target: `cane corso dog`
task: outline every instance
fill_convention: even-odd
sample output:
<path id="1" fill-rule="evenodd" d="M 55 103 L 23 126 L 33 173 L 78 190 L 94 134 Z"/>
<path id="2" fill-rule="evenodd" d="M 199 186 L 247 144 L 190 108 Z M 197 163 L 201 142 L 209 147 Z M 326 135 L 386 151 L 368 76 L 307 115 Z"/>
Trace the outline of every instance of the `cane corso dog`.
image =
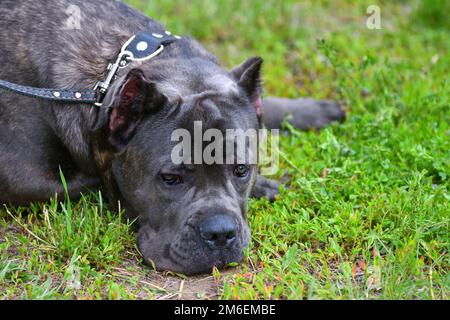
<path id="1" fill-rule="evenodd" d="M 102 190 L 113 208 L 123 208 L 130 219 L 137 219 L 138 226 L 137 239 L 139 249 L 146 262 L 152 262 L 157 269 L 193 274 L 208 271 L 214 266 L 220 267 L 232 262 L 239 262 L 249 241 L 250 233 L 246 215 L 248 198 L 252 195 L 272 199 L 277 192 L 277 183 L 258 176 L 258 167 L 244 163 L 176 165 L 171 161 L 171 153 L 175 143 L 170 134 L 176 129 L 192 130 L 194 121 L 202 121 L 204 129 L 259 129 L 264 123 L 271 128 L 278 128 L 286 115 L 290 113 L 292 125 L 304 129 L 319 128 L 334 120 L 341 120 L 345 114 L 332 102 L 309 100 L 261 99 L 261 58 L 254 56 L 230 71 L 220 66 L 217 58 L 191 37 L 181 37 L 149 61 L 133 61 L 125 68 L 119 68 L 101 106 L 39 99 L 0 90 L 0 205 L 26 205 L 32 202 L 44 201 L 56 195 L 65 197 L 59 170 L 64 173 L 70 198 L 75 199 L 88 190 Z M 0 0 L 0 79 L 16 84 L 39 88 L 91 89 L 108 74 L 108 65 L 115 61 L 123 45 L 133 36 L 143 31 L 158 35 L 168 32 L 164 27 L 120 1 L 110 0 Z M 74 12 L 78 12 L 78 27 L 67 26 Z"/>

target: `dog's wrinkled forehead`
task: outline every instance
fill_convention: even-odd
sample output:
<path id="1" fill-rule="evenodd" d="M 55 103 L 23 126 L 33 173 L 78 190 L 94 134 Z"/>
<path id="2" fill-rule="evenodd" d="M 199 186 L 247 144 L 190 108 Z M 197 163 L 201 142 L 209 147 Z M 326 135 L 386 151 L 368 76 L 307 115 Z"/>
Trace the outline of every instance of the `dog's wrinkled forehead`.
<path id="1" fill-rule="evenodd" d="M 168 98 L 169 111 L 167 109 L 163 112 L 170 115 L 165 119 L 170 123 L 176 123 L 180 120 L 179 128 L 190 129 L 195 121 L 200 121 L 204 124 L 203 129 L 215 128 L 222 129 L 235 129 L 240 128 L 245 129 L 258 127 L 257 113 L 253 104 L 254 92 L 258 91 L 260 81 L 258 77 L 253 77 L 251 72 L 245 72 L 252 68 L 246 65 L 235 71 L 229 72 L 213 61 L 196 58 L 192 58 L 180 60 L 168 58 L 154 61 L 153 64 L 145 64 L 140 66 L 146 78 L 155 84 L 159 92 Z M 218 128 L 219 123 L 226 123 L 226 127 Z M 242 78 L 248 81 L 243 82 Z"/>
<path id="2" fill-rule="evenodd" d="M 188 97 L 194 94 L 205 92 L 214 92 L 221 95 L 230 97 L 238 95 L 240 92 L 236 83 L 231 77 L 224 73 L 220 74 L 214 73 L 201 75 L 197 74 L 192 76 L 189 80 L 178 78 L 168 80 L 164 80 L 158 83 L 158 88 L 170 98 L 175 97 Z"/>
<path id="3" fill-rule="evenodd" d="M 225 95 L 239 95 L 238 85 L 230 74 L 213 62 L 193 58 L 179 63 L 179 61 L 169 59 L 167 60 L 158 61 L 158 66 L 152 68 L 145 72 L 148 78 L 154 80 L 157 84 L 159 90 L 171 100 L 180 97 L 187 97 L 196 94 L 213 91 Z"/>
<path id="4" fill-rule="evenodd" d="M 248 100 L 244 99 L 235 92 L 231 93 L 225 93 L 218 91 L 210 91 L 199 94 L 193 95 L 186 97 L 173 106 L 172 105 L 171 116 L 177 122 L 179 126 L 193 132 L 195 124 L 201 123 L 203 131 L 210 129 L 218 129 L 224 132 L 228 129 L 247 129 L 257 127 L 257 119 L 252 107 L 248 104 Z"/>

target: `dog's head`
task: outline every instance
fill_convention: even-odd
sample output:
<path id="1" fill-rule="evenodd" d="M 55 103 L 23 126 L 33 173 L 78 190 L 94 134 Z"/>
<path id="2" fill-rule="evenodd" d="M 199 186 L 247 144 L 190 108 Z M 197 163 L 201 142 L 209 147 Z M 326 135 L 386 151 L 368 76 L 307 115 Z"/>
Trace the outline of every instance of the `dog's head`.
<path id="1" fill-rule="evenodd" d="M 202 157 L 208 149 L 207 139 L 212 142 L 217 138 L 207 137 L 209 128 L 226 135 L 226 129 L 258 130 L 259 124 L 261 81 L 261 58 L 251 58 L 229 73 L 212 63 L 210 67 L 196 73 L 198 67 L 196 61 L 169 76 L 156 82 L 149 81 L 159 77 L 142 67 L 132 69 L 118 79 L 105 101 L 108 111 L 99 117 L 100 127 L 108 142 L 110 153 L 110 162 L 105 170 L 109 176 L 104 179 L 115 185 L 106 188 L 114 191 L 117 199 L 130 217 L 139 217 L 138 246 L 145 260 L 160 270 L 168 270 L 190 274 L 208 271 L 214 266 L 220 267 L 232 262 L 239 262 L 243 256 L 243 249 L 248 245 L 250 233 L 246 215 L 248 198 L 257 174 L 256 164 L 243 162 L 234 156 L 233 162 L 223 158 L 222 162 L 206 163 Z M 183 133 L 192 138 L 187 146 L 192 148 L 188 151 L 178 149 Z M 199 149 L 195 144 L 198 134 L 205 139 Z M 174 156 L 183 155 L 182 163 L 174 161 Z M 214 153 L 219 149 L 214 149 L 212 156 L 217 159 L 222 156 Z M 179 140 L 174 139 L 174 132 L 180 132 Z M 226 150 L 226 138 L 215 146 L 222 144 Z M 194 158 L 200 154 L 200 163 Z M 202 125 L 199 130 L 196 124 Z"/>

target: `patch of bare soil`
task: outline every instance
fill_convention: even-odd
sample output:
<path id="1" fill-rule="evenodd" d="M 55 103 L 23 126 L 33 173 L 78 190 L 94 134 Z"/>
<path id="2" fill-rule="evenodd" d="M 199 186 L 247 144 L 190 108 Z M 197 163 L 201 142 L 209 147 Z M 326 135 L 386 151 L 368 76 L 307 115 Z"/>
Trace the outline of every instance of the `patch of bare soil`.
<path id="1" fill-rule="evenodd" d="M 22 230 L 18 227 L 14 225 L 8 225 L 6 228 L 1 225 L 0 226 L 0 244 L 5 242 L 7 241 L 6 236 L 7 233 L 14 241 L 12 242 L 17 242 L 18 240 L 16 239 L 18 234 L 22 233 Z M 13 244 L 15 243 L 10 243 L 7 250 L 7 255 L 10 256 L 15 256 L 19 255 L 17 247 Z"/>
<path id="2" fill-rule="evenodd" d="M 222 289 L 222 280 L 215 280 L 212 275 L 205 275 L 185 277 L 173 275 L 169 273 L 163 273 L 154 271 L 145 266 L 136 254 L 129 252 L 128 258 L 124 258 L 120 266 L 114 268 L 113 277 L 116 277 L 130 280 L 126 286 L 138 299 L 145 299 L 149 297 L 147 290 L 151 290 L 155 294 L 152 299 L 165 300 L 169 299 L 174 300 L 215 300 L 219 298 L 221 287 Z M 221 276 L 234 272 L 232 268 L 221 272 Z"/>

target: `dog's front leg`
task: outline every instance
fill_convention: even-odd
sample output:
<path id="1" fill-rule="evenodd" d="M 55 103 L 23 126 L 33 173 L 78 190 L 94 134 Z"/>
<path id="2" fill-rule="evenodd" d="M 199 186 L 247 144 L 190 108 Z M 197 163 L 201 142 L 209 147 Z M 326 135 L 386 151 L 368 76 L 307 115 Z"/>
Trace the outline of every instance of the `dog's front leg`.
<path id="1" fill-rule="evenodd" d="M 268 179 L 260 175 L 257 178 L 254 186 L 251 193 L 251 197 L 256 198 L 266 198 L 270 200 L 268 201 L 274 201 L 279 192 L 278 186 L 279 186 L 278 182 L 274 181 L 275 180 Z"/>
<path id="2" fill-rule="evenodd" d="M 0 204 L 23 205 L 27 205 L 32 202 L 45 201 L 55 196 L 59 199 L 63 199 L 65 194 L 65 190 L 60 178 L 57 174 L 52 175 L 52 178 L 48 176 L 34 174 L 33 176 L 23 177 L 15 177 L 14 181 L 10 180 L 8 183 L 13 185 L 6 188 L 6 190 L 0 194 Z M 99 188 L 101 183 L 99 178 L 97 177 L 88 176 L 82 173 L 76 173 L 73 177 L 69 178 L 66 177 L 68 195 L 70 199 L 75 200 L 80 198 L 82 192 L 87 192 L 90 190 L 94 190 Z M 0 186 L 1 190 L 5 186 Z"/>
<path id="3" fill-rule="evenodd" d="M 269 97 L 263 100 L 262 108 L 262 120 L 265 126 L 270 129 L 279 129 L 281 126 L 284 120 L 286 120 L 293 126 L 302 130 L 306 130 L 315 128 L 320 129 L 334 121 L 343 121 L 345 118 L 345 114 L 340 105 L 332 101 L 308 99 L 293 99 Z"/>

